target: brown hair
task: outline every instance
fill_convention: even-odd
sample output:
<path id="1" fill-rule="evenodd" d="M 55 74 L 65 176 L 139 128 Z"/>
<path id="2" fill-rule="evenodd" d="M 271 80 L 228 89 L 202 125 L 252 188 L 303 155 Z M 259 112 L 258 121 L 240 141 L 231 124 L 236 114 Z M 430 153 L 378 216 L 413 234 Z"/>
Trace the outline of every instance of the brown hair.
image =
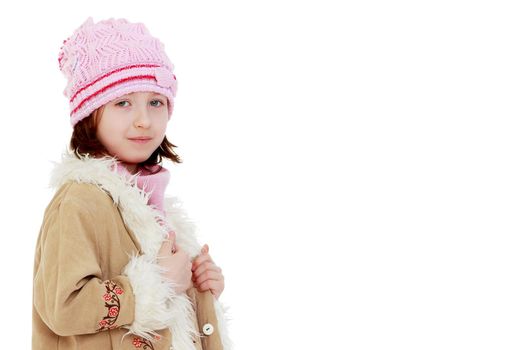
<path id="1" fill-rule="evenodd" d="M 92 157 L 98 157 L 111 156 L 96 136 L 97 129 L 105 104 L 91 113 L 91 115 L 76 123 L 73 130 L 69 146 L 71 151 L 73 151 L 76 157 L 80 159 L 80 155 L 85 156 L 89 154 Z M 137 164 L 138 169 L 152 167 L 161 163 L 164 157 L 169 159 L 175 163 L 182 163 L 182 161 L 172 148 L 177 146 L 172 144 L 165 135 L 163 140 L 159 147 L 154 151 L 148 159 L 141 163 Z M 159 167 L 157 173 L 161 168 Z"/>

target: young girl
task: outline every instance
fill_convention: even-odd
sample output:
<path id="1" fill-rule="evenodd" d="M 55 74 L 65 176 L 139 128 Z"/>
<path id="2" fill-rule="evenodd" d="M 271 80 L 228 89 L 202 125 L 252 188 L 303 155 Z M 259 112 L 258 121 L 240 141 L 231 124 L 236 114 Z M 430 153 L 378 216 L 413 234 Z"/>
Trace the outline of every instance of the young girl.
<path id="1" fill-rule="evenodd" d="M 211 258 L 206 244 L 201 248 L 197 241 L 193 224 L 188 220 L 177 199 L 163 197 L 171 174 L 160 164 L 165 157 L 176 163 L 181 162 L 164 134 L 172 113 L 177 81 L 172 72 L 173 65 L 164 52 L 164 45 L 150 34 L 144 25 L 113 18 L 95 23 L 90 16 L 64 43 L 59 54 L 59 66 L 68 81 L 64 94 L 69 98 L 73 131 L 70 146 L 52 172 L 51 185 L 57 191 L 46 209 L 36 247 L 34 271 L 32 349 L 227 349 L 231 347 L 226 328 L 224 307 L 218 299 L 224 288 L 224 279 L 220 269 Z"/>

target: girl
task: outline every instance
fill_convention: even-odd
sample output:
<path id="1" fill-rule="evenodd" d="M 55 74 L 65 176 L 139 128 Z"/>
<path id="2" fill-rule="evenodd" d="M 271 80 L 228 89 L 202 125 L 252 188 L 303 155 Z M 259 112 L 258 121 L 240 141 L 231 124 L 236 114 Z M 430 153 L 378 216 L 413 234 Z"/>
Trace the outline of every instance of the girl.
<path id="1" fill-rule="evenodd" d="M 221 270 L 211 258 L 207 245 L 201 248 L 197 242 L 193 224 L 189 221 L 176 198 L 163 198 L 170 175 L 160 164 L 165 157 L 176 163 L 181 162 L 164 134 L 172 113 L 177 81 L 172 72 L 173 66 L 164 51 L 164 45 L 150 34 L 144 25 L 113 18 L 95 23 L 90 16 L 64 43 L 59 54 L 59 67 L 69 81 L 63 93 L 69 98 L 73 131 L 69 149 L 52 171 L 51 185 L 57 191 L 46 209 L 36 247 L 34 270 L 32 349 L 228 349 L 232 345 L 226 332 L 225 311 L 218 299 L 224 288 L 224 280 Z"/>

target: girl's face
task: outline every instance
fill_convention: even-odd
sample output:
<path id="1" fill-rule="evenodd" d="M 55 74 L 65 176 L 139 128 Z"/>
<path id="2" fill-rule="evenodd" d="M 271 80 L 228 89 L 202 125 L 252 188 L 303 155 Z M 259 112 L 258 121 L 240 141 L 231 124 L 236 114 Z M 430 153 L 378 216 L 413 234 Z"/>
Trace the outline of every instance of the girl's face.
<path id="1" fill-rule="evenodd" d="M 111 155 L 116 157 L 126 165 L 131 172 L 136 172 L 136 164 L 147 160 L 163 141 L 165 135 L 168 119 L 168 113 L 167 98 L 163 95 L 153 92 L 134 92 L 120 97 L 110 102 L 105 105 L 97 127 L 97 137 Z M 148 138 L 143 141 L 136 140 L 136 138 Z"/>

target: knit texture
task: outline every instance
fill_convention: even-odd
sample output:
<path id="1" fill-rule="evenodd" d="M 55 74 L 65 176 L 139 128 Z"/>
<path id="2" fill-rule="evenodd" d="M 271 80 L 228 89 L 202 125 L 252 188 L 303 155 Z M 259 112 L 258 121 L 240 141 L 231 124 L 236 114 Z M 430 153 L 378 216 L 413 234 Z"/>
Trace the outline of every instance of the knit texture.
<path id="1" fill-rule="evenodd" d="M 123 174 L 127 177 L 136 179 L 137 187 L 148 193 L 149 193 L 148 204 L 152 206 L 160 212 L 165 217 L 164 203 L 165 191 L 168 185 L 170 178 L 170 173 L 168 169 L 158 165 L 157 166 L 154 171 L 148 171 L 144 169 L 139 170 L 136 174 L 131 174 L 125 166 L 119 161 L 117 164 L 117 171 L 119 174 Z"/>
<path id="2" fill-rule="evenodd" d="M 90 16 L 73 34 L 64 41 L 59 53 L 58 61 L 60 69 L 67 79 L 67 85 L 62 93 L 69 99 L 71 123 L 72 126 L 89 115 L 97 108 L 123 95 L 134 92 L 156 92 L 166 96 L 168 100 L 168 114 L 171 118 L 177 87 L 176 76 L 172 73 L 173 65 L 164 50 L 164 44 L 158 39 L 150 35 L 148 30 L 143 23 L 131 23 L 124 19 L 116 19 L 112 18 L 95 23 Z"/>

